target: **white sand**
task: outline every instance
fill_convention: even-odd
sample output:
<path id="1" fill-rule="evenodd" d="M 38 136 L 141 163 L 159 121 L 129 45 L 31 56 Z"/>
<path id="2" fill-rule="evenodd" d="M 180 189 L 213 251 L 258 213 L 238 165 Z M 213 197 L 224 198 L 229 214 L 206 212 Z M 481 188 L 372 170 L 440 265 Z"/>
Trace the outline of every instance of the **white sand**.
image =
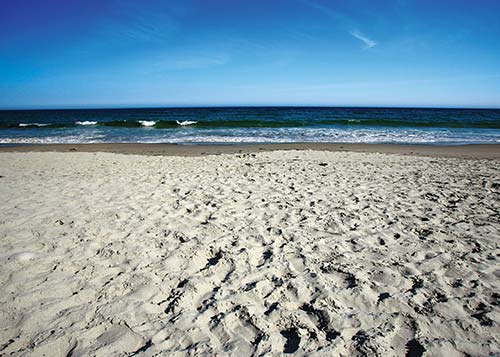
<path id="1" fill-rule="evenodd" d="M 0 153 L 0 355 L 121 355 L 189 354 L 248 355 L 294 351 L 298 355 L 363 355 L 402 356 L 409 350 L 417 356 L 448 356 L 500 354 L 500 161 L 489 160 L 440 159 L 364 153 L 296 151 L 198 157 L 154 157 L 96 153 Z"/>

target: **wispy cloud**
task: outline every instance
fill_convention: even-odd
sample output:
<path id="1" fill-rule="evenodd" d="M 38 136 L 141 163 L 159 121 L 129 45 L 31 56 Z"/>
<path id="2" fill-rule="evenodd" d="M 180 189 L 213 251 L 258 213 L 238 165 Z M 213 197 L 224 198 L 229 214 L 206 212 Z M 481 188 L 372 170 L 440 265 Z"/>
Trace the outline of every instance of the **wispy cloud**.
<path id="1" fill-rule="evenodd" d="M 352 36 L 364 43 L 364 49 L 369 49 L 375 47 L 377 44 L 378 43 L 369 38 L 359 31 L 358 30 L 354 30 L 349 33 L 352 35 Z"/>
<path id="2" fill-rule="evenodd" d="M 177 16 L 176 7 L 153 0 L 146 6 L 139 2 L 128 0 L 112 0 L 113 5 L 106 22 L 102 24 L 103 37 L 111 39 L 112 45 L 116 45 L 126 47 L 132 45 L 143 45 L 156 46 L 168 43 L 173 38 L 175 38 L 181 27 L 181 16 Z"/>
<path id="3" fill-rule="evenodd" d="M 345 14 L 339 11 L 335 11 L 328 7 L 313 1 L 299 0 L 301 2 L 321 12 L 325 15 L 329 17 L 337 23 L 337 25 L 344 26 L 350 26 L 354 23 L 351 18 Z"/>
<path id="4" fill-rule="evenodd" d="M 330 8 L 314 1 L 298 0 L 312 8 L 321 12 L 325 15 L 331 18 L 335 23 L 341 30 L 346 31 L 350 28 L 357 28 L 356 22 L 349 16 L 337 10 L 333 10 Z M 358 30 L 352 30 L 348 32 L 355 38 L 363 42 L 364 46 L 363 49 L 369 49 L 375 47 L 377 44 L 377 42 L 371 39 L 362 33 Z"/>

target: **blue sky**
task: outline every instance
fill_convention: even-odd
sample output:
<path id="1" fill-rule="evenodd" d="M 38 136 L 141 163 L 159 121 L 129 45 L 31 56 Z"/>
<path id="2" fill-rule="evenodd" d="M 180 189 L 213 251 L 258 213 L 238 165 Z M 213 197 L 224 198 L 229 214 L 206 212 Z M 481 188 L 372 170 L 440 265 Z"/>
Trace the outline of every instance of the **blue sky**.
<path id="1" fill-rule="evenodd" d="M 500 107 L 500 1 L 388 0 L 359 1 L 307 0 L 223 0 L 135 0 L 1 0 L 0 5 L 0 108 L 243 105 L 435 106 L 462 107 Z"/>

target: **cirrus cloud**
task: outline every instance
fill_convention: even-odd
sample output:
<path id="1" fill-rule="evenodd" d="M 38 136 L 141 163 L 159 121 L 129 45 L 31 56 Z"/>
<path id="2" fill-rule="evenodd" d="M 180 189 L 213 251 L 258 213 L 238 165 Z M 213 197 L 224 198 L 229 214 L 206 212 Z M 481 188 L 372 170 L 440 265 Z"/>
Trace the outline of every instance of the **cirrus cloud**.
<path id="1" fill-rule="evenodd" d="M 354 30 L 350 32 L 351 35 L 365 44 L 364 49 L 369 49 L 375 47 L 377 44 L 378 43 L 369 38 L 359 31 L 358 30 Z"/>

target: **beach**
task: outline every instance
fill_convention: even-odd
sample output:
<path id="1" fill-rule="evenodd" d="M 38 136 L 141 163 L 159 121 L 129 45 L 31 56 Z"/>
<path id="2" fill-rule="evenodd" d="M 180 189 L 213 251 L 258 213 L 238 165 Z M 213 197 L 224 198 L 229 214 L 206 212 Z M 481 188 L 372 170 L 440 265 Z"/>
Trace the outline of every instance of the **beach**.
<path id="1" fill-rule="evenodd" d="M 500 145 L 428 146 L 309 144 L 232 146 L 111 144 L 69 145 L 1 147 L 0 155 L 0 355 L 73 356 L 246 355 L 383 356 L 482 356 L 500 354 Z"/>

